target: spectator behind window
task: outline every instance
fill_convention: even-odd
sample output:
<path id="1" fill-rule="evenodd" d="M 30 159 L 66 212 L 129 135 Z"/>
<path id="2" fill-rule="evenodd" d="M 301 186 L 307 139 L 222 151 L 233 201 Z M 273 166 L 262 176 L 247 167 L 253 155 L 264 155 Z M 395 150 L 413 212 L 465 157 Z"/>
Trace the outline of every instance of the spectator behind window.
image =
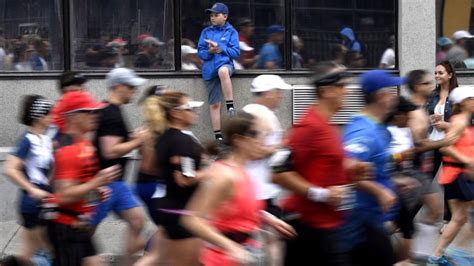
<path id="1" fill-rule="evenodd" d="M 157 38 L 149 36 L 145 38 L 140 44 L 139 48 L 140 50 L 135 61 L 135 67 L 140 68 L 154 68 L 159 66 L 159 59 L 158 54 L 159 56 L 160 48 L 165 44 Z"/>
<path id="2" fill-rule="evenodd" d="M 238 23 L 239 40 L 241 49 L 241 55 L 237 61 L 242 67 L 246 69 L 255 68 L 255 64 L 257 59 L 254 49 L 248 50 L 243 50 L 242 48 L 244 44 L 246 48 L 247 47 L 251 47 L 251 38 L 254 34 L 255 30 L 255 27 L 251 19 L 247 18 L 242 18 Z"/>
<path id="3" fill-rule="evenodd" d="M 284 34 L 285 30 L 283 26 L 279 25 L 272 25 L 267 28 L 267 34 L 268 36 L 267 43 L 264 44 L 260 51 L 259 56 L 257 60 L 257 68 L 262 69 L 279 69 L 283 68 L 283 59 L 281 54 L 279 50 L 279 45 L 283 44 L 284 38 Z"/>

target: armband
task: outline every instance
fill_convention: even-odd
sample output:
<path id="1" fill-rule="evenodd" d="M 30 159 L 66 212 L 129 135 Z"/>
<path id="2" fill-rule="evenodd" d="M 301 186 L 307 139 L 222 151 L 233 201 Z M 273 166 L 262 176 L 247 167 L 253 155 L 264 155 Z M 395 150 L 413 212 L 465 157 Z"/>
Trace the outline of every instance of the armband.
<path id="1" fill-rule="evenodd" d="M 291 150 L 290 150 L 286 148 L 281 148 L 283 149 L 279 149 L 269 158 L 269 162 L 268 162 L 272 169 L 273 173 L 281 173 L 291 171 L 293 167 L 292 164 L 292 155 Z"/>

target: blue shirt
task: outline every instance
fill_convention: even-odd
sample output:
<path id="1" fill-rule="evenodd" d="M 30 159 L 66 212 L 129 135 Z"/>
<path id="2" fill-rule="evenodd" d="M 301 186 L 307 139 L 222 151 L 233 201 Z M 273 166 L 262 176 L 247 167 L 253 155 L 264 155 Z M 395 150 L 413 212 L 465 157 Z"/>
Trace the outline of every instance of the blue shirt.
<path id="1" fill-rule="evenodd" d="M 261 49 L 258 57 L 257 64 L 257 68 L 264 69 L 266 68 L 265 65 L 268 62 L 275 62 L 278 68 L 283 68 L 283 60 L 280 52 L 277 45 L 272 43 L 265 43 L 263 47 Z"/>
<path id="2" fill-rule="evenodd" d="M 24 173 L 30 182 L 39 185 L 49 185 L 48 176 L 53 163 L 52 142 L 48 136 L 44 135 L 38 135 L 27 132 L 23 136 L 19 141 L 15 151 L 12 155 L 20 159 L 24 162 Z"/>
<path id="3" fill-rule="evenodd" d="M 391 140 L 391 135 L 386 126 L 365 115 L 360 115 L 353 117 L 350 123 L 346 126 L 343 138 L 345 152 L 347 157 L 356 159 L 360 161 L 369 162 L 373 164 L 375 169 L 375 176 L 373 181 L 393 191 L 394 187 L 391 181 L 390 156 L 389 147 Z M 361 191 L 357 191 L 355 207 L 347 218 L 343 229 L 345 237 L 346 246 L 353 246 L 365 240 L 366 225 L 378 230 L 384 230 L 383 223 L 387 220 L 393 220 L 395 214 L 397 213 L 398 207 L 395 207 L 385 215 L 382 209 L 374 195 Z"/>

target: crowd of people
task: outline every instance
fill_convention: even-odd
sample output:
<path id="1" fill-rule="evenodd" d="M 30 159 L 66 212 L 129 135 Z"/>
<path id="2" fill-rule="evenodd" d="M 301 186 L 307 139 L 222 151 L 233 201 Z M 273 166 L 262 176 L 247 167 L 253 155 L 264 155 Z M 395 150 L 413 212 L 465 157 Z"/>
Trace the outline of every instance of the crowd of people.
<path id="1" fill-rule="evenodd" d="M 412 70 L 405 78 L 393 76 L 382 70 L 370 70 L 360 76 L 359 83 L 366 106 L 341 129 L 329 121 L 344 105 L 347 88 L 353 77 L 339 61 L 320 62 L 316 65 L 311 82 L 318 100 L 309 105 L 303 117 L 285 131 L 275 112 L 292 86 L 277 75 L 258 75 L 248 87 L 255 99 L 239 110 L 233 101 L 231 76 L 242 48 L 237 31 L 227 23 L 228 8 L 223 4 L 217 3 L 207 10 L 212 25 L 204 29 L 196 50 L 190 45 L 184 50 L 201 58 L 203 79 L 208 91 L 208 100 L 215 141 L 204 145 L 191 131 L 199 116 L 198 109 L 205 104 L 170 86 L 156 85 L 149 87 L 139 101 L 142 107 L 143 125 L 130 131 L 122 107 L 132 102 L 138 90 L 146 81 L 129 68 L 116 67 L 106 75 L 107 97 L 99 103 L 87 90 L 85 77 L 79 72 L 65 72 L 60 79 L 60 98 L 55 104 L 40 95 L 25 95 L 21 102 L 19 122 L 28 127 L 5 164 L 5 173 L 20 189 L 18 211 L 21 225 L 22 245 L 17 254 L 4 259 L 1 265 L 103 265 L 93 240 L 96 229 L 111 210 L 127 224 L 121 263 L 125 265 L 345 265 L 362 266 L 409 265 L 415 231 L 422 230 L 441 235 L 435 250 L 427 259 L 427 265 L 472 265 L 474 259 L 470 251 L 452 244 L 455 238 L 472 241 L 474 237 L 474 132 L 472 122 L 474 110 L 474 86 L 459 86 L 453 66 L 448 60 L 436 64 L 434 80 L 430 70 Z M 137 149 L 141 157 L 133 189 L 124 179 L 129 169 L 126 155 Z M 148 239 L 143 234 L 147 214 L 155 225 L 155 233 Z M 396 96 L 392 87 L 407 86 L 410 98 Z M 227 117 L 222 120 L 220 113 L 222 98 L 226 101 Z M 272 36 L 264 49 L 270 54 L 275 50 Z M 415 224 L 415 218 L 423 205 L 426 210 Z M 272 34 L 279 34 L 282 27 L 272 26 Z M 144 49 L 141 63 L 148 63 L 147 53 Z M 134 262 L 133 255 L 142 251 L 144 255 Z M 351 42 L 350 49 L 361 49 L 359 44 Z M 249 58 L 248 64 L 259 63 Z"/>
<path id="2" fill-rule="evenodd" d="M 52 68 L 48 63 L 50 56 L 51 48 L 48 39 L 43 38 L 36 34 L 26 34 L 14 39 L 7 40 L 0 35 L 0 70 L 29 72 L 27 71 L 46 71 Z"/>

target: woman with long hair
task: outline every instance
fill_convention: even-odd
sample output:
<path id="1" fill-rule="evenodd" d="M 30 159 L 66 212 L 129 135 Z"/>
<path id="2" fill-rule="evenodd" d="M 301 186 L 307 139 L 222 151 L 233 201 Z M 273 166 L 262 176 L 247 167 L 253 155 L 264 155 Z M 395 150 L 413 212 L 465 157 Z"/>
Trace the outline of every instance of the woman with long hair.
<path id="1" fill-rule="evenodd" d="M 181 92 L 171 91 L 160 96 L 160 106 L 164 109 L 163 117 L 166 121 L 168 127 L 158 139 L 155 147 L 156 159 L 156 165 L 159 171 L 159 176 L 165 181 L 166 189 L 153 198 L 154 209 L 153 219 L 156 224 L 162 227 L 167 240 L 167 245 L 159 248 L 169 264 L 183 266 L 197 264 L 201 241 L 185 228 L 179 224 L 181 214 L 194 191 L 200 179 L 201 158 L 203 153 L 203 149 L 198 140 L 189 129 L 196 123 L 198 116 L 196 108 L 201 106 L 203 102 L 192 101 L 189 96 Z"/>
<path id="2" fill-rule="evenodd" d="M 146 90 L 145 94 L 139 102 L 142 106 L 144 125 L 150 133 L 145 140 L 139 151 L 141 158 L 137 175 L 135 191 L 141 200 L 146 206 L 150 217 L 154 217 L 155 209 L 153 203 L 153 199 L 164 195 L 165 187 L 164 180 L 160 177 L 160 173 L 156 163 L 156 156 L 155 147 L 159 137 L 163 134 L 167 127 L 167 122 L 165 116 L 165 112 L 161 105 L 161 97 L 168 89 L 162 85 L 155 85 L 150 87 Z M 163 235 L 162 228 L 158 227 L 156 231 L 149 240 L 145 247 L 145 255 L 134 265 L 138 266 L 155 265 L 164 257 L 160 248 L 166 245 Z"/>
<path id="3" fill-rule="evenodd" d="M 188 205 L 187 209 L 181 219 L 184 226 L 196 236 L 206 241 L 203 248 L 200 259 L 202 264 L 208 266 L 223 266 L 244 264 L 252 261 L 252 257 L 248 250 L 258 249 L 258 245 L 252 237 L 259 229 L 261 222 L 266 223 L 276 229 L 276 231 L 286 237 L 292 237 L 296 234 L 292 227 L 274 216 L 263 211 L 263 203 L 257 200 L 253 182 L 245 171 L 245 166 L 248 161 L 261 158 L 263 154 L 263 135 L 254 117 L 247 113 L 240 113 L 229 119 L 223 129 L 224 142 L 230 149 L 224 159 L 217 161 L 210 166 L 203 181 Z"/>
<path id="4" fill-rule="evenodd" d="M 435 141 L 442 139 L 450 125 L 449 121 L 452 114 L 452 104 L 448 97 L 452 90 L 458 86 L 458 82 L 455 70 L 452 64 L 448 61 L 444 61 L 436 65 L 435 72 L 436 87 L 432 94 L 428 100 L 426 106 L 429 115 L 429 119 L 431 126 L 428 137 L 430 140 Z M 442 155 L 438 150 L 434 150 L 433 159 L 432 172 L 431 176 L 433 180 L 437 174 L 442 161 Z M 444 202 L 445 206 L 444 217 L 445 222 L 451 220 L 451 214 L 448 203 L 445 198 Z M 442 228 L 440 232 L 445 229 Z"/>
<path id="5" fill-rule="evenodd" d="M 474 87 L 458 87 L 452 91 L 449 97 L 454 106 L 453 115 L 451 118 L 451 124 L 444 139 L 440 143 L 444 145 L 440 150 L 443 154 L 443 165 L 439 179 L 439 183 L 444 186 L 445 197 L 448 202 L 452 214 L 452 218 L 447 225 L 432 256 L 428 258 L 428 265 L 450 265 L 443 254 L 448 245 L 452 242 L 463 226 L 467 222 L 469 215 L 469 211 L 472 206 L 474 199 L 474 140 L 474 129 L 471 125 L 471 117 L 474 112 Z"/>
<path id="6" fill-rule="evenodd" d="M 42 249 L 49 250 L 49 245 L 46 239 L 45 221 L 40 217 L 41 209 L 41 200 L 49 196 L 51 191 L 49 179 L 49 173 L 53 166 L 52 140 L 44 133 L 52 121 L 50 112 L 53 104 L 40 95 L 28 95 L 23 98 L 20 117 L 19 118 L 20 122 L 28 127 L 27 131 L 23 135 L 18 142 L 16 151 L 11 154 L 7 159 L 5 165 L 5 175 L 21 189 L 19 201 L 19 211 L 21 222 L 21 250 L 16 257 L 22 264 L 29 265 L 34 254 Z"/>

